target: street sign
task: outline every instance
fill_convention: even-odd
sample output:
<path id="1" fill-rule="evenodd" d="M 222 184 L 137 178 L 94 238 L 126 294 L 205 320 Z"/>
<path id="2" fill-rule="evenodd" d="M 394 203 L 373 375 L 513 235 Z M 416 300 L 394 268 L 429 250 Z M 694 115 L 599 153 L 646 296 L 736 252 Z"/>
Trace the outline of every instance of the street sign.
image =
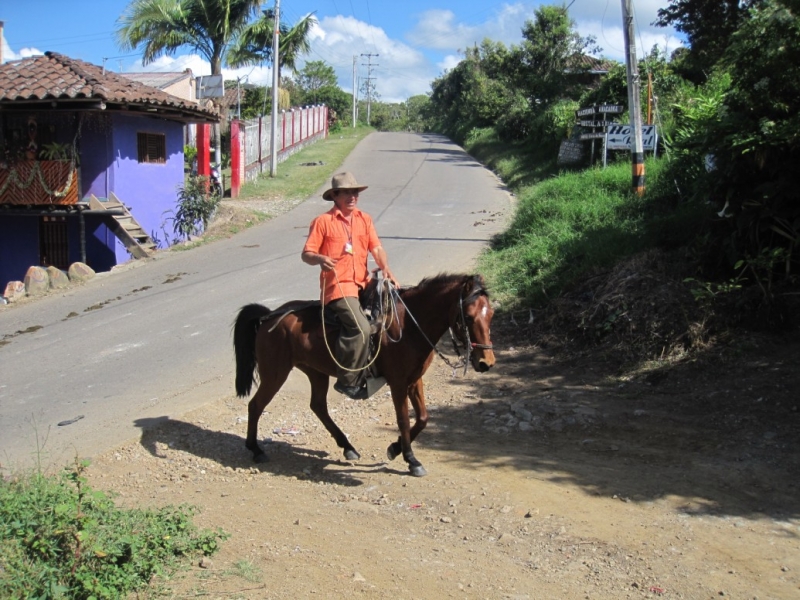
<path id="1" fill-rule="evenodd" d="M 576 111 L 576 117 L 588 116 L 598 114 L 620 114 L 624 112 L 624 105 L 617 105 L 605 104 L 603 105 L 594 105 L 590 107 L 583 108 Z"/>
<path id="2" fill-rule="evenodd" d="M 594 133 L 584 133 L 579 135 L 579 139 L 582 140 L 601 139 L 605 137 L 606 133 L 604 132 L 596 132 Z"/>
<path id="3" fill-rule="evenodd" d="M 609 149 L 631 149 L 631 125 L 625 125 L 613 124 L 608 127 L 607 132 L 608 137 L 606 147 Z M 657 131 L 655 125 L 646 125 L 642 127 L 643 150 L 654 150 L 657 142 Z"/>
<path id="4" fill-rule="evenodd" d="M 604 127 L 615 124 L 613 121 L 603 121 L 585 120 L 581 120 L 577 123 L 581 126 L 586 127 Z"/>

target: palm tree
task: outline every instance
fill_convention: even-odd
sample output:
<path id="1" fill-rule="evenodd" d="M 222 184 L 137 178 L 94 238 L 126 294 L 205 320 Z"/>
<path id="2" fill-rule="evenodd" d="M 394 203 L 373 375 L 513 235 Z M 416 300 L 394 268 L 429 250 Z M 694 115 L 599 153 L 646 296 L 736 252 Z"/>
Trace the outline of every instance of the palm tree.
<path id="1" fill-rule="evenodd" d="M 211 62 L 211 75 L 221 75 L 223 60 L 227 66 L 235 67 L 261 63 L 272 58 L 271 44 L 274 28 L 274 17 L 270 19 L 270 10 L 251 23 L 257 14 L 262 0 L 132 0 L 118 21 L 120 26 L 116 33 L 119 46 L 124 51 L 143 49 L 142 64 L 149 64 L 162 55 L 174 55 L 180 47 L 190 47 Z M 291 28 L 280 27 L 286 39 L 280 44 L 281 64 L 294 69 L 295 58 L 309 50 L 308 35 L 316 20 L 311 13 Z M 219 124 L 214 124 L 213 135 L 217 164 L 221 161 Z M 265 40 L 271 41 L 258 47 Z"/>
<path id="2" fill-rule="evenodd" d="M 256 20 L 251 21 L 259 12 L 260 0 L 132 0 L 119 20 L 120 28 L 116 31 L 118 43 L 123 51 L 143 49 L 142 62 L 148 64 L 163 55 L 174 55 L 180 47 L 192 48 L 210 62 L 212 75 L 221 74 L 223 62 L 231 68 L 271 61 L 274 20 L 269 10 Z M 317 20 L 311 13 L 292 27 L 281 26 L 280 65 L 294 69 L 296 59 L 309 50 L 308 34 Z"/>
<path id="3" fill-rule="evenodd" d="M 231 47 L 228 54 L 228 62 L 230 66 L 240 66 L 273 62 L 272 51 L 272 44 L 274 29 L 274 10 L 265 10 L 263 17 L 244 30 Z M 310 46 L 308 39 L 312 27 L 318 22 L 312 12 L 290 27 L 281 22 L 279 38 L 279 68 L 287 67 L 296 73 L 296 61 L 300 56 L 309 52 Z"/>
<path id="4" fill-rule="evenodd" d="M 221 74 L 223 61 L 229 46 L 240 32 L 245 29 L 258 10 L 260 0 L 132 0 L 119 20 L 120 27 L 117 31 L 117 40 L 123 52 L 142 48 L 142 64 L 148 64 L 163 55 L 173 55 L 181 47 L 191 48 L 210 61 L 212 75 Z"/>

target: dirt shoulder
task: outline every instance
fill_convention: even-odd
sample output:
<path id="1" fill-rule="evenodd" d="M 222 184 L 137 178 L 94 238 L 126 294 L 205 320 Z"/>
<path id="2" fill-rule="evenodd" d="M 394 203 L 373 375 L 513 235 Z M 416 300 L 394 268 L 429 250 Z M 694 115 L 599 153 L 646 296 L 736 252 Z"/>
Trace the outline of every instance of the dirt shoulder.
<path id="1" fill-rule="evenodd" d="M 200 508 L 196 523 L 232 534 L 209 565 L 195 566 L 166 583 L 165 597 L 272 598 L 430 598 L 453 597 L 478 598 L 794 598 L 800 596 L 800 456 L 797 449 L 800 343 L 768 337 L 746 337 L 646 370 L 629 371 L 597 351 L 556 356 L 531 343 L 526 327 L 497 318 L 494 330 L 499 362 L 490 373 L 455 377 L 438 358 L 424 379 L 431 420 L 414 447 L 430 476 L 410 477 L 401 458 L 388 463 L 384 451 L 397 436 L 391 399 L 384 393 L 358 403 L 330 393 L 331 413 L 363 457 L 350 464 L 308 408 L 308 385 L 293 376 L 264 415 L 259 428 L 272 462 L 255 466 L 244 446 L 247 401 L 230 396 L 216 399 L 193 413 L 146 423 L 141 437 L 96 458 L 88 471 L 92 487 L 118 492 L 122 504 L 138 506 L 190 503 Z"/>

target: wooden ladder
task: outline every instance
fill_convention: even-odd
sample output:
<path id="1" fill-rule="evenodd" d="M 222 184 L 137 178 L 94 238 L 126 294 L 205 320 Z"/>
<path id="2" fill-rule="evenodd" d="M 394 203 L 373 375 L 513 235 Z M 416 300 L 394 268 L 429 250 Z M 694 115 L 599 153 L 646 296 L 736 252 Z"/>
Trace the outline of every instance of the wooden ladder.
<path id="1" fill-rule="evenodd" d="M 155 251 L 156 245 L 150 236 L 143 229 L 130 212 L 127 206 L 122 203 L 112 191 L 107 200 L 101 201 L 92 194 L 89 200 L 89 207 L 93 210 L 114 210 L 110 215 L 109 226 L 118 239 L 122 242 L 134 258 L 148 258 L 151 252 Z"/>

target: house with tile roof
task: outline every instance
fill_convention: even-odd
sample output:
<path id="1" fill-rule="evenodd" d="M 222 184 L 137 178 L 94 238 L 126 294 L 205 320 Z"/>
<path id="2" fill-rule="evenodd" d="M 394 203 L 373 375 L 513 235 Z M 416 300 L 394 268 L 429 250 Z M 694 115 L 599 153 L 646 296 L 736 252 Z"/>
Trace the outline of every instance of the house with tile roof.
<path id="1" fill-rule="evenodd" d="M 65 267 L 76 261 L 85 262 L 96 271 L 105 271 L 133 256 L 147 256 L 147 245 L 133 243 L 149 237 L 148 247 L 167 245 L 173 227 L 164 220 L 176 207 L 178 188 L 184 184 L 183 131 L 185 123 L 208 124 L 220 121 L 216 111 L 89 63 L 49 51 L 44 55 L 0 64 L 0 290 L 8 281 L 21 279 L 30 265 Z"/>

